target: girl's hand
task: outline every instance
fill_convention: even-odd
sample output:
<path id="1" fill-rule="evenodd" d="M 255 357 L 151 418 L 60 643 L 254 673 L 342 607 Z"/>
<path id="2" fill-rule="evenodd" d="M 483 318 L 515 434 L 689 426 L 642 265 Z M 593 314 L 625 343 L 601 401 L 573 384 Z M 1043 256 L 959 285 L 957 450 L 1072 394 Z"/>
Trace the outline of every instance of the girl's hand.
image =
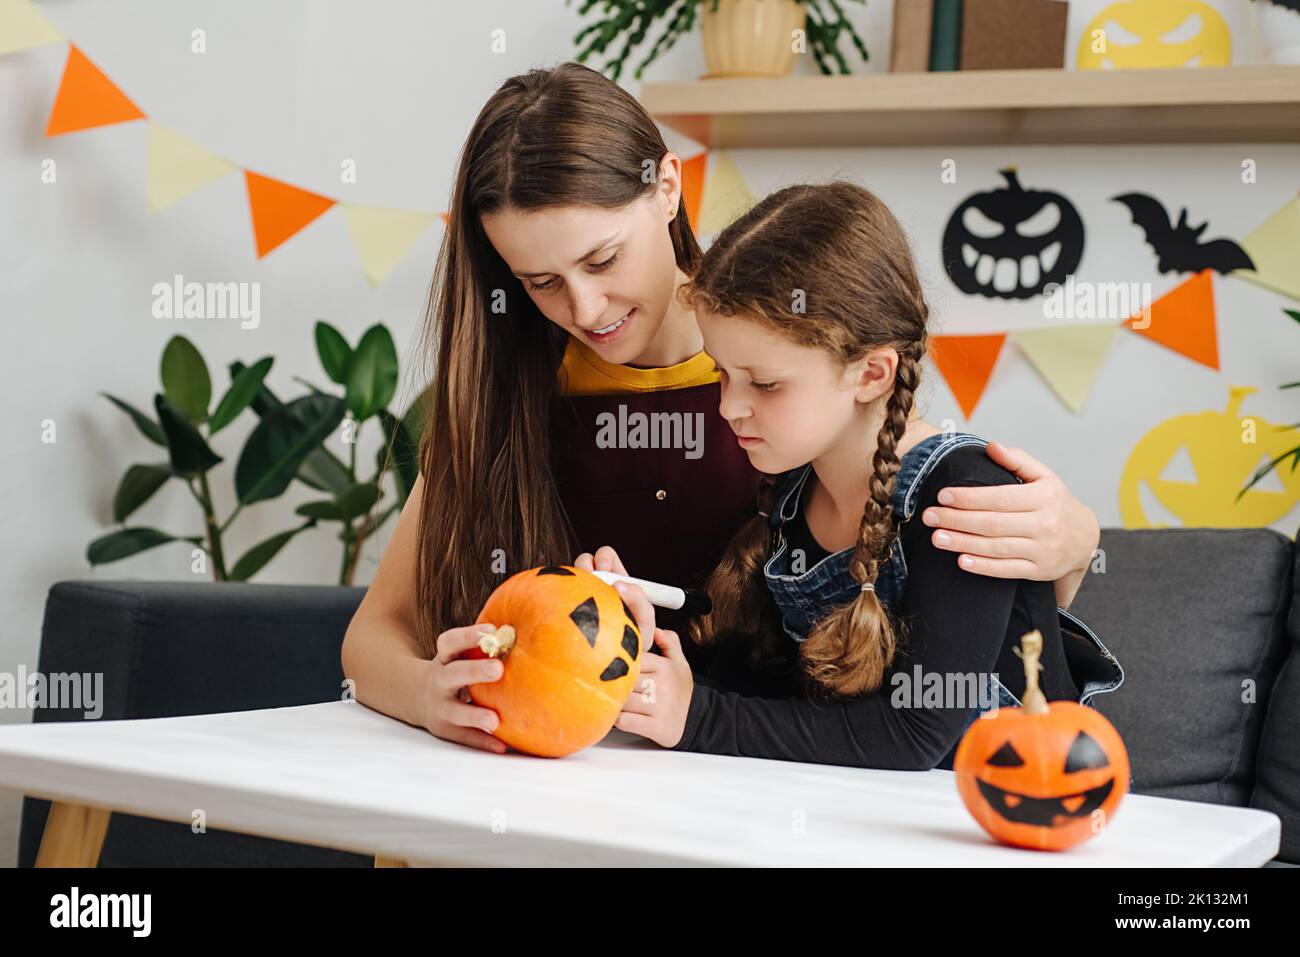
<path id="1" fill-rule="evenodd" d="M 466 685 L 499 680 L 504 672 L 502 662 L 492 659 L 463 659 L 458 656 L 478 644 L 481 633 L 495 631 L 495 626 L 486 623 L 448 629 L 440 634 L 437 641 L 437 655 L 428 664 L 425 699 L 426 703 L 425 728 L 437 737 L 497 753 L 505 753 L 506 745 L 491 734 L 499 722 L 496 711 L 472 704 Z"/>
<path id="2" fill-rule="evenodd" d="M 656 629 L 654 607 L 649 601 L 639 586 L 621 582 L 613 585 L 633 613 L 642 641 L 642 652 L 648 652 L 652 646 L 653 638 Z M 609 546 L 601 546 L 594 555 L 584 552 L 575 559 L 574 566 L 587 571 L 607 571 L 626 576 L 627 572 L 614 549 Z"/>
<path id="3" fill-rule="evenodd" d="M 944 488 L 939 494 L 939 502 L 950 507 L 928 507 L 921 517 L 925 524 L 938 527 L 931 538 L 937 548 L 958 552 L 960 568 L 991 577 L 1054 581 L 1059 605 L 1066 608 L 1081 583 L 1099 542 L 1100 528 L 1095 513 L 1076 499 L 1057 474 L 1022 450 L 991 441 L 986 449 L 991 459 L 1021 477 L 1024 484 L 996 486 Z"/>
<path id="4" fill-rule="evenodd" d="M 684 732 L 694 685 L 692 672 L 682 650 L 678 635 L 673 631 L 658 629 L 654 633 L 654 641 L 662 651 L 662 655 L 650 654 L 644 655 L 638 683 L 624 705 L 615 727 L 650 739 L 666 748 L 676 747 Z"/>

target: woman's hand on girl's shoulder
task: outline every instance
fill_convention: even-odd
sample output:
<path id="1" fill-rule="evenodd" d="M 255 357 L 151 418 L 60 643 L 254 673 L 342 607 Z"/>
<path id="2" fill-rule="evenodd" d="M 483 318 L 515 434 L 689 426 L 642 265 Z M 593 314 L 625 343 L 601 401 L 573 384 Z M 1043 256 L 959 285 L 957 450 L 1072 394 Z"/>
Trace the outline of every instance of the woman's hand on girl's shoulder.
<path id="1" fill-rule="evenodd" d="M 937 548 L 959 553 L 959 566 L 972 573 L 994 577 L 1058 582 L 1058 597 L 1071 597 L 1093 557 L 1101 533 L 1095 513 L 1076 498 L 1062 480 L 1051 469 L 1022 450 L 991 442 L 987 449 L 989 459 L 1022 479 L 1022 484 L 947 487 L 939 492 L 940 505 L 925 509 L 921 521 L 935 529 L 931 539 Z"/>

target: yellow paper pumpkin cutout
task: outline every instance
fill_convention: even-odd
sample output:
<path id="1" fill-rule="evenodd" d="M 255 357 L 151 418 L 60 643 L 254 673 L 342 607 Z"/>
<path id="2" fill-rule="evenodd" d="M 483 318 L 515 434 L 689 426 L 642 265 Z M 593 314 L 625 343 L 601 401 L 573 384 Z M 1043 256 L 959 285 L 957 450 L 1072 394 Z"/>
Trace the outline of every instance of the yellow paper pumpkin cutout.
<path id="1" fill-rule="evenodd" d="M 1259 417 L 1239 415 L 1243 400 L 1257 388 L 1232 386 L 1225 412 L 1207 411 L 1173 417 L 1156 426 L 1136 444 L 1125 465 L 1121 478 L 1120 501 L 1122 522 L 1126 528 L 1160 528 L 1168 525 L 1147 514 L 1143 499 L 1143 485 L 1148 498 L 1189 527 L 1263 527 L 1281 519 L 1300 502 L 1300 468 L 1293 472 L 1289 461 L 1282 461 L 1268 477 L 1236 499 L 1263 461 L 1272 461 L 1300 444 L 1300 430 L 1279 427 Z M 1189 474 L 1178 477 L 1165 477 L 1175 463 L 1190 464 Z M 1261 488 L 1269 483 L 1282 485 L 1280 489 Z"/>
<path id="2" fill-rule="evenodd" d="M 1077 53 L 1077 68 L 1081 70 L 1113 68 L 1126 69 L 1224 66 L 1231 63 L 1232 53 L 1231 31 L 1223 17 L 1216 9 L 1199 0 L 1122 0 L 1103 8 L 1084 30 Z"/>

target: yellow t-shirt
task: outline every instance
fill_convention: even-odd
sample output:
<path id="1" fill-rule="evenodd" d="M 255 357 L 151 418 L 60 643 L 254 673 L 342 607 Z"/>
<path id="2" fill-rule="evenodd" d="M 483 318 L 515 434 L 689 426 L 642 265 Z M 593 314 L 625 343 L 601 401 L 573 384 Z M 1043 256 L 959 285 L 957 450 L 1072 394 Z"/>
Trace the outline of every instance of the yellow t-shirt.
<path id="1" fill-rule="evenodd" d="M 562 364 L 562 376 L 567 377 L 566 395 L 580 395 L 646 392 L 693 387 L 719 381 L 720 375 L 714 369 L 714 360 L 706 352 L 702 351 L 680 363 L 666 367 L 645 369 L 609 363 L 578 339 L 570 336 Z"/>

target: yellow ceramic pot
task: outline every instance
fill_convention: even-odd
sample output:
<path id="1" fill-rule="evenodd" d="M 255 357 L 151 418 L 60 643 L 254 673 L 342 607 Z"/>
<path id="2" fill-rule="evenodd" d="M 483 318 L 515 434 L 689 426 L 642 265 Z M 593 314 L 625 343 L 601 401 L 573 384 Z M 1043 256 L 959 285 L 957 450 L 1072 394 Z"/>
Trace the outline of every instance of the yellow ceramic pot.
<path id="1" fill-rule="evenodd" d="M 784 76 L 791 72 L 796 58 L 794 31 L 805 29 L 806 13 L 803 5 L 793 0 L 719 0 L 717 10 L 713 13 L 711 0 L 701 0 L 702 38 L 708 69 L 702 78 L 758 76 Z"/>

